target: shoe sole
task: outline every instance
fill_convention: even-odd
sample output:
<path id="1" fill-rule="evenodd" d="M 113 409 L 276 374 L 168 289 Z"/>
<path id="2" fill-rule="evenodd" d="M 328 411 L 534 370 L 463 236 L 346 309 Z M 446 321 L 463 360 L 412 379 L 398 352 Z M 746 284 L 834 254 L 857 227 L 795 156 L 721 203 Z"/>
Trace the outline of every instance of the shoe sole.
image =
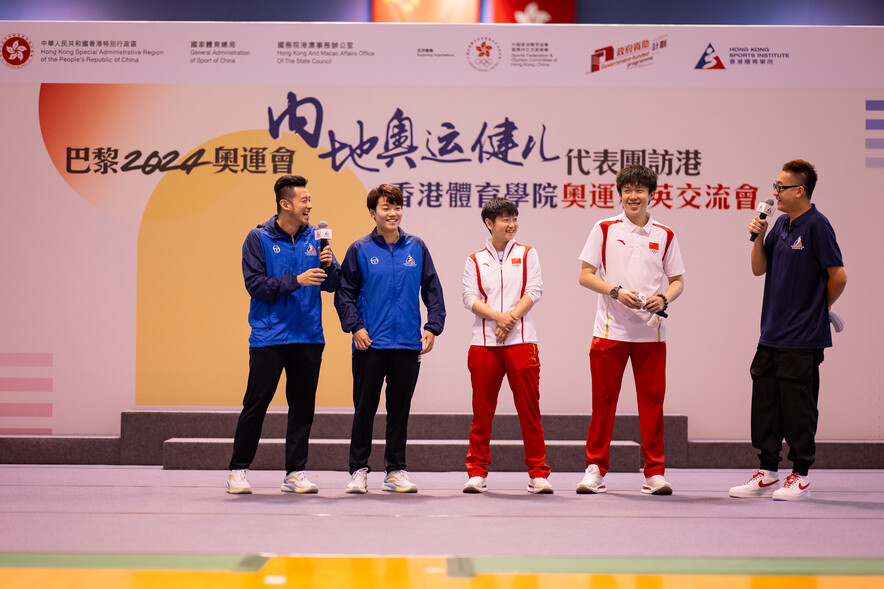
<path id="1" fill-rule="evenodd" d="M 304 489 L 299 489 L 292 487 L 288 487 L 284 485 L 280 487 L 282 492 L 287 492 L 299 494 L 314 494 L 318 493 L 318 487 L 312 487 Z"/>
<path id="2" fill-rule="evenodd" d="M 764 490 L 760 493 L 756 492 L 734 491 L 729 491 L 729 497 L 736 498 L 768 498 L 772 497 L 775 489 L 771 489 L 769 490 Z"/>
<path id="3" fill-rule="evenodd" d="M 481 488 L 472 486 L 468 486 L 463 488 L 463 493 L 470 494 L 479 494 L 487 492 L 487 487 Z"/>
<path id="4" fill-rule="evenodd" d="M 528 491 L 533 494 L 553 494 L 554 490 L 550 488 L 536 490 L 533 488 L 529 486 Z"/>
<path id="5" fill-rule="evenodd" d="M 778 497 L 774 496 L 773 499 L 775 501 L 796 501 L 807 500 L 811 499 L 810 493 L 809 492 L 799 495 L 784 496 Z"/>
<path id="6" fill-rule="evenodd" d="M 601 494 L 606 493 L 606 487 L 604 486 L 593 489 L 594 488 L 583 486 L 578 486 L 576 490 L 576 494 Z"/>
<path id="7" fill-rule="evenodd" d="M 367 489 L 353 488 L 346 488 L 344 493 L 351 494 L 365 494 L 368 492 Z"/>
<path id="8" fill-rule="evenodd" d="M 229 493 L 227 494 L 252 494 L 252 492 L 251 488 L 237 490 L 228 488 L 227 492 Z"/>
<path id="9" fill-rule="evenodd" d="M 417 493 L 418 491 L 417 487 L 403 488 L 403 489 L 391 487 L 384 485 L 382 488 L 383 491 L 399 493 Z"/>
<path id="10" fill-rule="evenodd" d="M 642 486 L 641 492 L 645 494 L 661 496 L 667 496 L 672 495 L 673 492 L 671 487 L 668 484 L 660 488 L 653 490 L 649 487 Z"/>

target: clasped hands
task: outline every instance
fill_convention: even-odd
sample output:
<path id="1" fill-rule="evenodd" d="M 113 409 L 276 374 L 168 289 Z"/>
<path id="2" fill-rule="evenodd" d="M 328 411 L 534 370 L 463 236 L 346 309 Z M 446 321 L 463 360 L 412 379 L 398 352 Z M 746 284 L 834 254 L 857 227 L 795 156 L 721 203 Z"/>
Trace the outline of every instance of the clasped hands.
<path id="1" fill-rule="evenodd" d="M 651 313 L 656 313 L 663 310 L 666 304 L 665 300 L 660 295 L 654 295 L 649 297 L 645 297 L 635 290 L 631 290 L 621 289 L 618 293 L 618 301 L 625 306 L 631 309 L 643 309 Z"/>
<path id="2" fill-rule="evenodd" d="M 510 332 L 515 326 L 519 319 L 512 311 L 504 313 L 501 313 L 495 318 L 497 325 L 495 333 L 497 344 L 503 344 L 509 336 Z"/>

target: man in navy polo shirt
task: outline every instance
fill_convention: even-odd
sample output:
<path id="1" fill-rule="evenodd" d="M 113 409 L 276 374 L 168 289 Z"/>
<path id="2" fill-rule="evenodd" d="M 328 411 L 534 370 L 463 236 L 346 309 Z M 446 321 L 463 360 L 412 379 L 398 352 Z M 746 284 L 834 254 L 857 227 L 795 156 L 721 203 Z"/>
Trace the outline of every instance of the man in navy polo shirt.
<path id="1" fill-rule="evenodd" d="M 756 217 L 749 225 L 750 233 L 757 235 L 751 250 L 751 269 L 755 276 L 765 276 L 759 345 L 750 369 L 752 380 L 751 434 L 753 446 L 759 450 L 760 467 L 744 485 L 730 488 L 731 497 L 771 497 L 775 500 L 810 499 L 808 472 L 814 461 L 816 431 L 818 418 L 819 366 L 823 359 L 823 349 L 832 346 L 829 311 L 844 289 L 847 279 L 835 234 L 829 222 L 810 201 L 818 178 L 815 168 L 804 160 L 794 160 L 785 164 L 774 185 L 778 210 L 784 213 L 776 221 L 769 235 L 765 236 L 769 221 Z M 777 473 L 783 438 L 788 442 L 793 470 L 780 489 Z"/>

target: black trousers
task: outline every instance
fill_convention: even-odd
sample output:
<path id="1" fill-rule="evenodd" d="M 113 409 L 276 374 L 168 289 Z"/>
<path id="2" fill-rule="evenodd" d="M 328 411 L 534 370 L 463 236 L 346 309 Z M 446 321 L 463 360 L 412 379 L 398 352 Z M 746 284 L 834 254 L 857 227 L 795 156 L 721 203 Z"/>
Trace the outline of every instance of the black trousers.
<path id="1" fill-rule="evenodd" d="M 309 436 L 314 417 L 316 393 L 324 344 L 289 344 L 269 347 L 250 348 L 249 375 L 241 413 L 237 425 L 230 469 L 246 469 L 250 467 L 256 453 L 267 409 L 276 391 L 282 371 L 286 371 L 286 397 L 288 409 L 285 468 L 287 472 L 305 470 L 307 461 Z"/>
<path id="2" fill-rule="evenodd" d="M 751 414 L 751 427 L 752 445 L 759 450 L 760 468 L 776 471 L 781 460 L 782 442 L 784 437 L 789 446 L 789 457 L 794 471 L 805 477 L 815 458 L 815 437 L 818 421 L 819 367 L 824 357 L 823 350 L 787 350 L 758 346 L 750 371 L 753 384 Z"/>
<path id="3" fill-rule="evenodd" d="M 420 363 L 419 352 L 414 350 L 388 349 L 370 349 L 364 350 L 354 350 L 352 357 L 354 414 L 351 436 L 349 470 L 351 474 L 362 468 L 369 468 L 368 462 L 372 447 L 373 422 L 379 405 L 382 386 L 386 379 L 386 444 L 384 458 L 385 471 L 389 472 L 406 468 L 407 429 L 411 403 L 419 373 Z"/>

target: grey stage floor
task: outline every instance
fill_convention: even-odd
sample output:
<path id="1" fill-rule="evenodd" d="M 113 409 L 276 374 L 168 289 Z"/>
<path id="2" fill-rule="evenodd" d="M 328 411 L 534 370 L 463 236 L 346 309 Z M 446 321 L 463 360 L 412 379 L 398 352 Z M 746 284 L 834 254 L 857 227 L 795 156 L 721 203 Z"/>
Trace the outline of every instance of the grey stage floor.
<path id="1" fill-rule="evenodd" d="M 813 471 L 811 502 L 777 502 L 767 499 L 728 499 L 727 487 L 744 482 L 749 473 L 741 470 L 669 470 L 666 476 L 676 490 L 670 498 L 641 495 L 641 474 L 609 473 L 607 495 L 577 495 L 574 490 L 583 473 L 554 473 L 550 479 L 557 492 L 544 496 L 530 495 L 525 489 L 527 474 L 491 473 L 489 494 L 463 495 L 466 473 L 411 473 L 421 492 L 403 496 L 381 492 L 382 473 L 370 474 L 370 493 L 359 497 L 342 493 L 349 476 L 343 472 L 310 472 L 321 492 L 307 496 L 279 492 L 283 472 L 259 471 L 249 472 L 255 495 L 235 496 L 225 494 L 226 471 L 165 471 L 158 467 L 133 467 L 0 465 L 0 552 L 101 553 L 381 555 L 744 558 L 883 558 L 884 550 L 884 471 Z"/>

